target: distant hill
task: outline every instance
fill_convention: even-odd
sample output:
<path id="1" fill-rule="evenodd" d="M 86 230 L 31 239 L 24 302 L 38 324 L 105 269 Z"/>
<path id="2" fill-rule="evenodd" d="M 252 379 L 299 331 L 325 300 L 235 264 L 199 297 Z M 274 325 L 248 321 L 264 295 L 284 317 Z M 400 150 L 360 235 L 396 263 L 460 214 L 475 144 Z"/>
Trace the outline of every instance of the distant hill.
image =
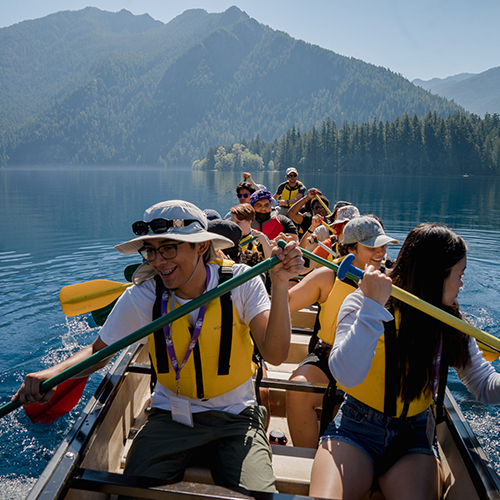
<path id="1" fill-rule="evenodd" d="M 417 79 L 412 81 L 414 84 L 432 92 L 433 93 L 454 101 L 467 110 L 480 116 L 484 116 L 486 113 L 493 114 L 500 114 L 500 67 L 496 67 L 479 74 L 473 74 L 465 73 L 442 79 L 435 78 L 431 80 L 425 81 Z"/>
<path id="2" fill-rule="evenodd" d="M 436 94 L 440 94 L 440 90 L 445 90 L 450 87 L 467 79 L 476 75 L 471 73 L 462 73 L 457 75 L 451 76 L 444 78 L 434 78 L 430 80 L 424 81 L 426 80 L 417 79 L 413 80 L 412 83 L 425 89 Z"/>
<path id="3" fill-rule="evenodd" d="M 446 118 L 460 107 L 418 87 L 394 72 L 297 40 L 259 23 L 234 6 L 223 13 L 209 14 L 202 9 L 188 10 L 165 25 L 147 15 L 135 16 L 124 10 L 113 14 L 90 7 L 76 12 L 67 11 L 0 29 L 0 164 L 68 163 L 79 164 L 190 164 L 194 158 L 203 157 L 210 145 L 231 143 L 258 135 L 270 142 L 294 125 L 303 130 L 320 125 L 328 116 L 338 124 L 376 120 L 391 121 L 405 113 L 423 117 L 431 110 Z"/>

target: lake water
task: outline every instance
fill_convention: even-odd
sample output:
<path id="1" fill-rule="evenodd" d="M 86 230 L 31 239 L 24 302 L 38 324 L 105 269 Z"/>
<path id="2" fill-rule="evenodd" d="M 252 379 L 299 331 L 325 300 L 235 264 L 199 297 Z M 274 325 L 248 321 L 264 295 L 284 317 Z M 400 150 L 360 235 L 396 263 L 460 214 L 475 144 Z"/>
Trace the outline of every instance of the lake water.
<path id="1" fill-rule="evenodd" d="M 185 199 L 203 208 L 214 208 L 223 215 L 237 202 L 234 189 L 242 178 L 238 173 L 192 172 L 188 169 L 167 170 L 158 168 L 68 168 L 0 169 L 0 404 L 6 403 L 18 387 L 26 373 L 39 370 L 67 357 L 95 337 L 99 330 L 89 325 L 88 315 L 75 318 L 65 318 L 59 306 L 58 293 L 63 286 L 95 279 L 124 281 L 122 269 L 139 258 L 118 254 L 112 246 L 132 238 L 131 223 L 142 218 L 144 209 L 157 202 L 169 199 Z M 409 230 L 420 222 L 431 221 L 447 224 L 466 240 L 470 249 L 464 289 L 459 296 L 461 307 L 473 324 L 490 333 L 500 337 L 500 179 L 347 176 L 318 174 L 310 174 L 299 177 L 309 187 L 318 187 L 331 200 L 347 200 L 358 206 L 362 213 L 376 213 L 384 222 L 387 233 L 403 241 Z M 22 411 L 17 410 L 0 420 L 0 499 L 24 498 L 101 379 L 102 371 L 91 377 L 81 402 L 71 413 L 50 425 L 32 424 Z M 500 472 L 500 408 L 480 405 L 462 386 L 452 370 L 449 385 L 499 474 Z M 285 179 L 283 173 L 255 173 L 255 181 L 266 185 L 272 190 Z M 389 254 L 394 257 L 400 247 L 392 247 Z"/>

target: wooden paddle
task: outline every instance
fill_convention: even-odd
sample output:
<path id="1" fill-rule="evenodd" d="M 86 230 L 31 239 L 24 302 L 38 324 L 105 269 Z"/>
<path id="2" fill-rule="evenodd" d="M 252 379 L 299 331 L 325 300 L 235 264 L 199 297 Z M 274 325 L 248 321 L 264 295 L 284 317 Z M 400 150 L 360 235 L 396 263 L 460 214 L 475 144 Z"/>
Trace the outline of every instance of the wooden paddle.
<path id="1" fill-rule="evenodd" d="M 415 308 L 448 325 L 473 337 L 489 349 L 492 353 L 500 353 L 500 339 L 473 326 L 404 290 L 392 284 L 391 296 Z M 326 260 L 309 251 L 302 249 L 304 256 L 318 263 L 335 271 L 340 279 L 343 279 L 346 275 L 358 283 L 364 273 L 359 269 L 351 265 L 355 257 L 352 253 L 345 257 L 341 264 L 337 265 Z M 486 360 L 490 360 L 485 356 Z"/>
<path id="2" fill-rule="evenodd" d="M 278 257 L 273 256 L 242 273 L 230 279 L 198 297 L 183 305 L 114 343 L 51 378 L 44 381 L 40 384 L 40 393 L 45 393 L 62 383 L 76 376 L 115 354 L 122 349 L 134 343 L 152 333 L 177 320 L 187 314 L 212 301 L 253 278 L 269 270 L 281 262 Z M 0 418 L 6 415 L 21 406 L 21 402 L 17 399 L 9 402 L 0 407 Z M 283 242 L 283 246 L 287 243 Z"/>
<path id="3" fill-rule="evenodd" d="M 106 280 L 95 280 L 87 282 L 68 286 L 61 289 L 59 296 L 62 309 L 65 315 L 70 316 L 75 316 L 103 308 L 108 305 L 120 296 L 128 287 L 132 286 L 132 283 L 122 283 Z"/>

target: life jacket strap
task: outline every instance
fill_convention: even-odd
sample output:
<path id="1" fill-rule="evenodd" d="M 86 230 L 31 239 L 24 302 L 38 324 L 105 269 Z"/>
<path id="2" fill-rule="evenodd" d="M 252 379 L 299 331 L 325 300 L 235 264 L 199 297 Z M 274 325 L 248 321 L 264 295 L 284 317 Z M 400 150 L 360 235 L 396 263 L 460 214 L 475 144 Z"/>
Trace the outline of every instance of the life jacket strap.
<path id="1" fill-rule="evenodd" d="M 397 343 L 397 337 L 395 319 L 388 322 L 384 322 L 385 328 L 384 334 L 385 338 L 385 382 L 384 405 L 384 414 L 387 416 L 396 416 L 397 408 L 397 398 L 399 381 L 398 376 Z"/>
<path id="2" fill-rule="evenodd" d="M 221 307 L 221 339 L 219 352 L 218 369 L 218 375 L 228 375 L 230 367 L 230 358 L 232 345 L 233 327 L 233 310 L 231 292 L 226 293 L 220 297 Z M 233 269 L 229 266 L 221 266 L 219 269 L 219 285 L 227 281 L 233 277 Z"/>

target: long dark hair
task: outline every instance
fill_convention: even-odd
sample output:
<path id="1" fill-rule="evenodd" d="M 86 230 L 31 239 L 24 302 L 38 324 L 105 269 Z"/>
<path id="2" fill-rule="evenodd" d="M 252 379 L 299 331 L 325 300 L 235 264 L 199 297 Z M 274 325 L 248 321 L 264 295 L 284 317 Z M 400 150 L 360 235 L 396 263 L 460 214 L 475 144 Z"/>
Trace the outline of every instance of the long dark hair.
<path id="1" fill-rule="evenodd" d="M 401 316 L 397 343 L 400 396 L 405 402 L 410 402 L 429 390 L 431 383 L 437 375 L 434 361 L 442 341 L 442 361 L 450 366 L 461 367 L 470 361 L 469 342 L 468 336 L 391 297 L 388 307 L 393 310 L 399 309 Z M 449 276 L 452 267 L 466 255 L 467 248 L 463 239 L 444 226 L 437 224 L 425 223 L 419 225 L 409 232 L 391 272 L 391 277 L 395 285 L 440 308 L 456 316 L 461 317 L 458 305 L 450 307 L 443 305 L 442 300 L 445 279 Z"/>

